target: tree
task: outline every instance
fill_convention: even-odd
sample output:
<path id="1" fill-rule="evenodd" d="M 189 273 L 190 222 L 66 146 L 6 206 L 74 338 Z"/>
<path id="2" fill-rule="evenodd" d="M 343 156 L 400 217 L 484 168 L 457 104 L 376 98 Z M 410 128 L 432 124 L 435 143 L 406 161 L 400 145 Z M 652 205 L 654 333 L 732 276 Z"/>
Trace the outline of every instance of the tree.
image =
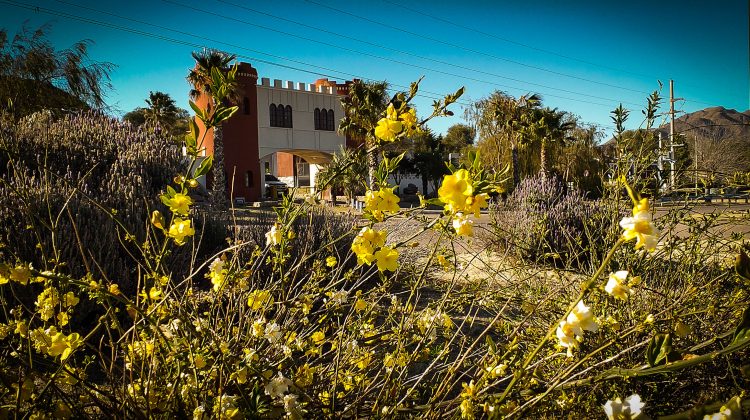
<path id="1" fill-rule="evenodd" d="M 345 136 L 361 143 L 367 151 L 368 175 L 368 185 L 373 189 L 375 182 L 375 174 L 378 164 L 377 159 L 376 140 L 374 134 L 374 130 L 379 120 L 387 107 L 389 100 L 387 92 L 388 86 L 387 82 L 366 82 L 356 79 L 349 87 L 349 94 L 341 100 L 344 116 L 339 126 L 339 132 Z"/>
<path id="2" fill-rule="evenodd" d="M 545 177 L 549 171 L 548 154 L 548 149 L 549 143 L 555 142 L 563 146 L 565 141 L 571 139 L 570 135 L 570 131 L 574 129 L 576 125 L 575 119 L 571 119 L 568 113 L 563 111 L 559 111 L 556 109 L 545 108 L 536 111 L 536 122 L 531 125 L 538 129 L 537 134 L 541 140 L 540 145 L 540 173 Z"/>
<path id="3" fill-rule="evenodd" d="M 75 43 L 70 48 L 58 51 L 54 49 L 47 37 L 50 30 L 50 24 L 43 25 L 33 31 L 24 24 L 20 31 L 9 41 L 8 31 L 4 28 L 0 30 L 0 95 L 1 100 L 0 108 L 11 112 L 14 116 L 19 117 L 44 109 L 62 112 L 92 108 L 100 108 L 104 106 L 105 92 L 111 88 L 109 74 L 115 65 L 110 63 L 90 61 L 87 48 L 94 43 L 90 40 L 82 40 Z"/>
<path id="4" fill-rule="evenodd" d="M 413 167 L 422 180 L 422 192 L 426 195 L 428 188 L 428 183 L 432 181 L 435 192 L 443 175 L 447 174 L 448 170 L 445 161 L 447 152 L 444 147 L 443 137 L 439 136 L 436 137 L 431 130 L 426 129 L 412 139 L 412 143 L 414 148 Z"/>
<path id="5" fill-rule="evenodd" d="M 530 145 L 535 138 L 535 112 L 541 105 L 540 95 L 532 94 L 523 95 L 517 99 L 501 91 L 495 91 L 489 97 L 479 100 L 466 110 L 466 118 L 473 122 L 479 134 L 480 140 L 478 144 L 478 149 L 485 162 L 496 171 L 501 171 L 506 147 L 510 148 L 510 156 L 513 173 L 513 186 L 517 185 L 520 180 L 519 148 Z"/>
<path id="6" fill-rule="evenodd" d="M 365 153 L 360 149 L 354 149 L 342 147 L 338 152 L 333 154 L 331 161 L 323 166 L 316 177 L 316 190 L 323 190 L 330 187 L 333 204 L 336 205 L 336 190 L 343 189 L 345 194 L 349 200 L 353 199 L 356 194 L 364 192 L 365 184 L 362 179 L 362 173 L 367 169 L 367 165 Z"/>
<path id="7" fill-rule="evenodd" d="M 466 147 L 473 144 L 476 134 L 476 130 L 469 125 L 458 123 L 449 127 L 443 139 L 443 145 L 448 153 L 462 152 Z"/>
<path id="8" fill-rule="evenodd" d="M 157 92 L 149 92 L 149 98 L 145 100 L 148 106 L 147 108 L 141 107 L 137 108 L 123 116 L 123 120 L 127 121 L 136 126 L 144 125 L 147 122 L 166 130 L 170 135 L 178 135 L 187 131 L 187 123 L 189 116 L 188 111 L 176 106 L 175 101 L 167 93 Z"/>
<path id="9" fill-rule="evenodd" d="M 212 49 L 205 49 L 199 52 L 193 52 L 192 55 L 197 64 L 191 69 L 186 79 L 193 87 L 188 95 L 194 100 L 205 94 L 208 98 L 207 108 L 209 113 L 215 105 L 211 94 L 214 81 L 212 74 L 214 68 L 226 74 L 232 61 L 236 59 L 235 55 Z M 213 134 L 214 149 L 212 174 L 213 178 L 211 195 L 212 203 L 219 208 L 225 207 L 227 194 L 226 189 L 226 180 L 224 164 L 223 142 L 221 125 L 214 127 Z M 233 81 L 225 85 L 227 89 L 227 97 L 230 102 L 236 103 L 240 102 L 240 94 L 238 85 Z"/>

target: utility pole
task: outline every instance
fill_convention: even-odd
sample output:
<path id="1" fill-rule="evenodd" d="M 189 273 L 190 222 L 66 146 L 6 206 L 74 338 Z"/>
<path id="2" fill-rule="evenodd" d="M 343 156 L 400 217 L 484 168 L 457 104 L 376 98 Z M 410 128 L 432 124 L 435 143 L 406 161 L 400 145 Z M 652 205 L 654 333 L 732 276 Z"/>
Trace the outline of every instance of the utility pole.
<path id="1" fill-rule="evenodd" d="M 676 162 L 675 151 L 675 147 L 680 147 L 685 145 L 683 144 L 675 144 L 674 131 L 674 124 L 675 116 L 674 103 L 679 100 L 681 100 L 684 98 L 674 98 L 674 82 L 671 78 L 669 83 L 670 87 L 670 139 L 670 156 L 669 156 L 671 165 L 670 176 L 670 190 L 674 188 L 676 181 L 676 177 L 675 166 Z"/>

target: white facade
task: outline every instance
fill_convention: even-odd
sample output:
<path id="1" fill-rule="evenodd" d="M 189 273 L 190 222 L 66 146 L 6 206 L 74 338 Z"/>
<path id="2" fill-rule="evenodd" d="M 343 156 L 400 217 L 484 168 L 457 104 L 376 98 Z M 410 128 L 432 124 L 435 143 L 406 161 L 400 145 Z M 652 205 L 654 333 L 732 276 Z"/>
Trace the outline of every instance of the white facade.
<path id="1" fill-rule="evenodd" d="M 343 117 L 343 110 L 340 103 L 340 97 L 333 88 L 321 86 L 319 91 L 315 91 L 316 86 L 312 84 L 308 85 L 300 83 L 296 86 L 291 82 L 286 82 L 286 86 L 282 86 L 282 81 L 275 79 L 272 87 L 268 78 L 263 78 L 257 88 L 257 104 L 259 127 L 259 152 L 260 158 L 279 151 L 286 151 L 305 156 L 295 151 L 310 151 L 312 160 L 316 160 L 313 152 L 321 152 L 325 155 L 331 155 L 345 145 L 345 137 L 338 135 L 337 131 L 315 130 L 314 109 L 322 109 L 333 110 L 336 123 Z M 277 105 L 292 106 L 292 128 L 271 127 L 269 108 L 271 104 Z"/>

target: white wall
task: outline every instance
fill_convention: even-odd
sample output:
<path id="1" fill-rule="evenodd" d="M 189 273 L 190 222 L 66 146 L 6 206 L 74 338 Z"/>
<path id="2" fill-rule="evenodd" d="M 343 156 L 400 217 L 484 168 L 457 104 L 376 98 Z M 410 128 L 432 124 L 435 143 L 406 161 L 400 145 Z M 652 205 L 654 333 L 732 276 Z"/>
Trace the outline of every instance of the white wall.
<path id="1" fill-rule="evenodd" d="M 297 149 L 321 151 L 332 154 L 345 144 L 345 137 L 338 135 L 336 131 L 314 130 L 314 108 L 324 109 L 334 109 L 335 127 L 343 116 L 343 110 L 340 103 L 340 97 L 335 93 L 335 89 L 326 88 L 326 92 L 314 92 L 309 90 L 315 86 L 300 84 L 295 87 L 289 82 L 274 81 L 274 84 L 264 78 L 257 87 L 257 103 L 259 126 L 259 158 L 278 151 L 287 151 Z M 290 105 L 292 109 L 292 128 L 270 127 L 269 104 L 277 104 Z"/>

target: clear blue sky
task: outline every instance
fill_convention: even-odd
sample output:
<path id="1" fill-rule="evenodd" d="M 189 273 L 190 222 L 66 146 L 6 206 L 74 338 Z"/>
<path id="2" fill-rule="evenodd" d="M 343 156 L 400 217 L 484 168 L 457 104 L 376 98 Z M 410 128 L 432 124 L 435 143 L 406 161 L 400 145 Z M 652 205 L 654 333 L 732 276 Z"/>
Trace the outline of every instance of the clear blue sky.
<path id="1" fill-rule="evenodd" d="M 664 81 L 663 97 L 668 97 L 668 79 L 674 79 L 676 96 L 686 99 L 676 103 L 676 108 L 687 112 L 719 105 L 741 111 L 749 109 L 748 2 L 737 0 L 717 2 L 693 1 L 583 1 L 519 0 L 493 1 L 301 0 L 252 2 L 237 0 L 137 0 L 122 2 L 79 0 L 61 1 L 1 0 L 0 26 L 14 33 L 26 20 L 32 28 L 52 21 L 51 39 L 59 49 L 85 38 L 95 42 L 90 51 L 91 59 L 115 64 L 108 101 L 117 115 L 143 105 L 149 91 L 167 91 L 181 107 L 187 108 L 188 85 L 184 78 L 193 63 L 190 52 L 204 46 L 233 52 L 256 67 L 261 77 L 308 83 L 325 76 L 341 81 L 355 77 L 388 81 L 397 89 L 424 75 L 422 90 L 434 96 L 467 87 L 461 103 L 472 102 L 500 89 L 516 97 L 530 91 L 542 94 L 545 105 L 572 112 L 612 133 L 609 112 L 621 102 L 632 111 L 629 127 L 639 126 L 647 94 L 658 87 L 657 80 Z M 429 124 L 439 134 L 464 118 L 461 104 L 452 108 L 457 116 Z M 416 103 L 422 114 L 428 112 L 433 98 L 422 97 Z"/>

